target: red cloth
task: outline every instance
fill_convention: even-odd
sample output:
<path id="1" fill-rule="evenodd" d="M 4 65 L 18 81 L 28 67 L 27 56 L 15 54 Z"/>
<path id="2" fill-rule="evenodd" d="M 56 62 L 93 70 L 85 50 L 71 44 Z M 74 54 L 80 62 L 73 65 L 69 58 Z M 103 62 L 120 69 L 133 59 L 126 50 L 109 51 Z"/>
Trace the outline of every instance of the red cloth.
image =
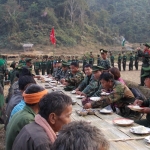
<path id="1" fill-rule="evenodd" d="M 148 53 L 150 56 L 150 50 L 146 48 L 144 50 L 144 54 Z"/>
<path id="2" fill-rule="evenodd" d="M 55 31 L 53 27 L 50 34 L 50 39 L 51 43 L 55 45 L 56 44 Z"/>

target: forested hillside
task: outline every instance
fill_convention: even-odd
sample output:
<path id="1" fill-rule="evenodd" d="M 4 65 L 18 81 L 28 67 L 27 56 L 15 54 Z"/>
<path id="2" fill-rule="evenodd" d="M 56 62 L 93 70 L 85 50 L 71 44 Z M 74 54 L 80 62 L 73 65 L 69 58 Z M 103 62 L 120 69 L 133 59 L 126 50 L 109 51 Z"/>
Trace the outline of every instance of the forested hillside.
<path id="1" fill-rule="evenodd" d="M 20 49 L 22 43 L 27 43 L 29 42 L 34 44 L 49 45 L 49 35 L 50 31 L 53 26 L 55 27 L 57 42 L 57 46 L 74 46 L 78 44 L 86 43 L 90 42 L 95 43 L 106 45 L 111 45 L 116 44 L 115 37 L 122 35 L 130 42 L 149 42 L 150 32 L 150 0 L 87 0 L 0 0 L 0 48 L 5 48 Z"/>

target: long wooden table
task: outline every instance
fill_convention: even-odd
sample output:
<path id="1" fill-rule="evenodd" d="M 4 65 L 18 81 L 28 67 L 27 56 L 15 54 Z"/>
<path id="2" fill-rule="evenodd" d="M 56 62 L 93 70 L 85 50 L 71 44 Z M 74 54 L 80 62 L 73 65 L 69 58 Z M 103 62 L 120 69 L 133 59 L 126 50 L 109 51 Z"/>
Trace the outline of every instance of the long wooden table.
<path id="1" fill-rule="evenodd" d="M 82 116 L 78 116 L 75 110 L 80 109 L 78 110 L 82 109 L 82 107 L 81 100 L 76 98 L 76 96 L 75 94 L 71 94 L 71 92 L 67 92 L 62 89 L 64 88 L 59 85 L 56 86 L 63 91 L 66 94 L 72 98 L 72 99 L 77 101 L 78 102 L 74 105 L 73 106 L 72 121 L 77 121 L 82 120 L 86 121 L 91 122 L 91 125 L 93 125 L 100 129 L 104 134 L 106 138 L 110 141 L 110 150 L 146 150 L 150 149 L 145 145 L 148 144 L 144 141 L 144 137 L 149 136 L 147 135 L 141 135 L 133 134 L 128 130 L 133 126 L 137 126 L 137 124 L 133 124 L 132 126 L 123 127 L 119 126 L 113 124 L 112 120 L 118 118 L 123 118 L 114 113 L 108 115 L 100 114 L 98 110 L 96 111 L 95 115 Z M 42 83 L 41 82 L 37 80 L 37 83 L 42 86 L 44 87 L 46 86 L 44 85 L 48 83 Z M 50 92 L 53 90 L 49 89 Z"/>

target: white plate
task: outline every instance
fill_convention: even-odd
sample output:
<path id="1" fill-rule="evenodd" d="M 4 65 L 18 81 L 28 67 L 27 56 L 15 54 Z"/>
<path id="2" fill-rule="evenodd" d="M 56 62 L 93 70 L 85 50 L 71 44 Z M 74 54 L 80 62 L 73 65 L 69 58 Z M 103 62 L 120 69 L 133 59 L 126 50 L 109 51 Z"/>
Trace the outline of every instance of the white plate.
<path id="1" fill-rule="evenodd" d="M 115 119 L 114 118 L 113 123 L 121 126 L 127 126 L 133 124 L 135 122 L 133 120 L 122 118 L 117 118 L 119 119 Z"/>
<path id="2" fill-rule="evenodd" d="M 86 96 L 82 96 L 78 95 L 77 97 L 76 95 L 76 98 L 81 99 L 85 97 Z"/>
<path id="3" fill-rule="evenodd" d="M 102 92 L 101 95 L 106 96 L 110 94 L 111 93 Z"/>
<path id="4" fill-rule="evenodd" d="M 150 136 L 147 136 L 147 138 L 146 136 L 144 140 L 148 143 L 150 143 Z"/>
<path id="5" fill-rule="evenodd" d="M 101 100 L 100 99 L 100 97 L 90 97 L 90 100 L 95 101 Z"/>
<path id="6" fill-rule="evenodd" d="M 105 109 L 100 110 L 100 113 L 108 114 L 112 113 L 112 110 L 108 110 L 104 108 Z"/>
<path id="7" fill-rule="evenodd" d="M 73 94 L 76 94 L 76 91 L 74 90 L 70 92 Z"/>
<path id="8" fill-rule="evenodd" d="M 135 127 L 130 128 L 130 130 L 128 130 L 132 133 L 139 134 L 146 134 L 150 133 L 150 128 L 149 128 L 142 126 L 139 126 Z"/>
<path id="9" fill-rule="evenodd" d="M 139 107 L 141 106 L 128 105 L 129 108 L 134 111 L 140 111 L 144 109 L 145 108 Z"/>

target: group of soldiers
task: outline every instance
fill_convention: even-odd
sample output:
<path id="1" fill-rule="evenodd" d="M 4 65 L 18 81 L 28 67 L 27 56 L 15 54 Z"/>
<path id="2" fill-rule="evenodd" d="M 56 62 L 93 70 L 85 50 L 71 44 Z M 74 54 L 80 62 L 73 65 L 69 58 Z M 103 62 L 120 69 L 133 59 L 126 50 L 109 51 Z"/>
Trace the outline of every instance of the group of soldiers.
<path id="1" fill-rule="evenodd" d="M 132 53 L 130 53 L 129 60 L 125 53 L 123 53 L 122 57 L 120 53 L 119 52 L 118 59 L 118 68 L 120 72 L 121 70 L 121 62 L 122 64 L 123 69 L 125 72 L 127 63 L 128 59 L 129 61 L 129 71 L 133 70 L 133 65 L 134 65 L 136 70 L 138 70 L 139 57 L 136 51 L 134 57 Z M 110 56 L 111 66 L 114 67 L 114 61 L 115 59 L 112 53 L 110 53 Z"/>

